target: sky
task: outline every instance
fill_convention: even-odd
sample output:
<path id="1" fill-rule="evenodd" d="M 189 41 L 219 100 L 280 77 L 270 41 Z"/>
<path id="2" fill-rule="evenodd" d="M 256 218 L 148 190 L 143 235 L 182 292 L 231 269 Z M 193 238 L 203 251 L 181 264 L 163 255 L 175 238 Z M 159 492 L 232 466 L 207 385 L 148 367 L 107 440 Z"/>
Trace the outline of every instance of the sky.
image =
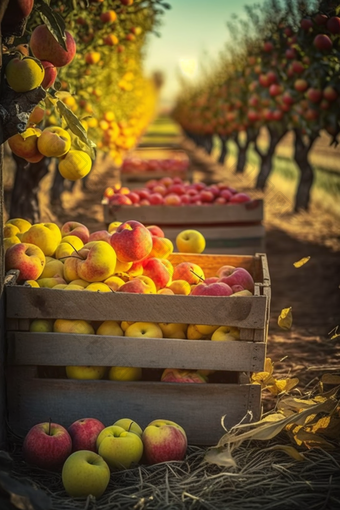
<path id="1" fill-rule="evenodd" d="M 146 46 L 145 71 L 148 76 L 154 71 L 161 71 L 165 77 L 165 81 L 161 94 L 162 103 L 167 104 L 173 101 L 179 88 L 178 74 L 186 73 L 197 79 L 201 66 L 201 61 L 205 67 L 205 61 L 216 58 L 223 49 L 228 39 L 228 30 L 225 23 L 231 20 L 233 14 L 242 15 L 244 11 L 244 5 L 253 5 L 256 0 L 166 0 L 172 8 L 164 12 L 162 24 L 158 30 L 161 36 L 150 35 Z"/>

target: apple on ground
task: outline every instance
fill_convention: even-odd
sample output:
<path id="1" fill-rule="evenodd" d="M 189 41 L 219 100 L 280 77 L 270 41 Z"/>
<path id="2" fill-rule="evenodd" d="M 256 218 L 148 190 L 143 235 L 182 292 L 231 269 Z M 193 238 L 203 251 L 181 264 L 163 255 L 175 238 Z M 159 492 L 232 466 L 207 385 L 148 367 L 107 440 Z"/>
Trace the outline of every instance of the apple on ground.
<path id="1" fill-rule="evenodd" d="M 184 429 L 173 421 L 158 419 L 150 422 L 143 432 L 142 439 L 144 447 L 144 457 L 147 463 L 151 465 L 163 462 L 176 461 L 180 461 L 185 458 L 187 447 L 187 437 Z"/>
<path id="2" fill-rule="evenodd" d="M 199 231 L 192 229 L 188 229 L 179 233 L 176 238 L 176 244 L 177 248 L 180 253 L 201 253 L 205 250 L 206 244 L 205 238 Z"/>
<path id="3" fill-rule="evenodd" d="M 96 452 L 96 441 L 99 434 L 106 426 L 99 420 L 95 418 L 83 418 L 75 421 L 68 427 L 68 431 L 72 440 L 72 451 L 84 450 L 88 450 Z"/>
<path id="4" fill-rule="evenodd" d="M 133 432 L 129 432 L 122 427 L 116 425 L 112 425 L 102 430 L 98 436 L 96 444 L 98 452 L 108 464 L 111 470 L 116 470 L 129 469 L 133 464 L 137 464 L 141 459 L 143 454 L 143 443 L 139 435 Z"/>
<path id="5" fill-rule="evenodd" d="M 110 481 L 110 470 L 108 465 L 100 455 L 91 450 L 79 450 L 71 454 L 66 460 L 62 469 L 62 482 L 65 490 L 70 497 L 75 498 L 86 498 L 91 495 L 98 499 L 103 495 Z"/>
<path id="6" fill-rule="evenodd" d="M 72 440 L 67 430 L 60 424 L 49 422 L 44 422 L 35 425 L 29 430 L 24 439 L 22 450 L 24 459 L 29 464 L 46 470 L 55 471 L 60 470 L 68 457 L 71 453 L 72 449 Z"/>

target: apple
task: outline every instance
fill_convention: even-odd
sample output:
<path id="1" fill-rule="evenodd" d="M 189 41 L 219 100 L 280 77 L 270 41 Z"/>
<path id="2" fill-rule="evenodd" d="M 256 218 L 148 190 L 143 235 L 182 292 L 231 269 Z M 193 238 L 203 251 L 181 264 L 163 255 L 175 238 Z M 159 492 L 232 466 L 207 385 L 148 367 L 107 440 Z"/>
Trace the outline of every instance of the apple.
<path id="1" fill-rule="evenodd" d="M 164 204 L 167 205 L 173 206 L 177 206 L 181 205 L 181 200 L 179 196 L 177 194 L 173 193 L 171 194 L 169 194 L 164 197 Z"/>
<path id="2" fill-rule="evenodd" d="M 32 320 L 29 327 L 29 331 L 32 332 L 52 332 L 53 330 L 53 320 L 41 319 L 35 319 L 33 320 Z"/>
<path id="3" fill-rule="evenodd" d="M 134 322 L 133 324 L 129 325 L 125 331 L 125 337 L 148 338 L 163 338 L 163 334 L 162 330 L 158 324 L 150 322 Z"/>
<path id="4" fill-rule="evenodd" d="M 201 253 L 205 250 L 206 242 L 204 236 L 198 231 L 193 229 L 189 229 L 180 232 L 176 238 L 176 244 L 177 248 L 180 253 Z"/>
<path id="5" fill-rule="evenodd" d="M 167 382 L 190 383 L 207 383 L 207 378 L 195 370 L 189 370 L 169 369 L 165 369 L 162 374 L 161 379 L 162 382 Z"/>
<path id="6" fill-rule="evenodd" d="M 42 59 L 41 63 L 43 67 L 45 72 L 43 80 L 41 84 L 41 86 L 45 89 L 47 89 L 53 85 L 57 77 L 57 70 L 55 66 L 50 62 Z"/>
<path id="7" fill-rule="evenodd" d="M 153 258 L 160 258 L 158 259 L 168 258 L 171 253 L 173 252 L 174 248 L 172 241 L 170 239 L 163 237 L 152 235 L 152 249 L 148 257 Z"/>
<path id="8" fill-rule="evenodd" d="M 92 232 L 89 237 L 89 238 L 88 242 L 100 240 L 103 241 L 107 241 L 105 242 L 110 243 L 110 239 L 112 234 L 110 233 L 106 230 L 101 230 L 93 232 Z"/>
<path id="9" fill-rule="evenodd" d="M 72 440 L 72 451 L 74 452 L 80 450 L 88 450 L 96 452 L 96 440 L 99 434 L 106 426 L 99 420 L 95 418 L 83 418 L 75 421 L 69 426 L 67 430 Z"/>
<path id="10" fill-rule="evenodd" d="M 139 261 L 148 256 L 152 249 L 152 233 L 141 223 L 135 220 L 131 220 L 121 224 L 111 236 L 111 245 L 115 251 L 118 259 L 123 262 L 132 262 Z"/>
<path id="11" fill-rule="evenodd" d="M 156 294 L 156 287 L 154 282 L 148 277 L 143 276 L 145 275 L 141 275 L 137 276 L 131 280 L 124 283 L 117 290 L 117 292 L 126 292 L 144 294 Z"/>
<path id="12" fill-rule="evenodd" d="M 87 285 L 86 288 L 87 291 L 98 292 L 112 292 L 112 290 L 109 286 L 102 282 L 94 282 Z M 70 286 L 71 284 L 67 285 Z"/>
<path id="13" fill-rule="evenodd" d="M 44 269 L 46 260 L 43 252 L 39 247 L 34 244 L 26 243 L 15 243 L 6 250 L 5 257 L 5 270 L 8 271 L 12 269 L 19 269 L 18 282 L 25 280 L 35 280 L 39 278 Z"/>
<path id="14" fill-rule="evenodd" d="M 109 369 L 108 378 L 109 380 L 118 381 L 138 381 L 142 379 L 142 369 L 138 367 L 115 366 Z"/>
<path id="15" fill-rule="evenodd" d="M 132 432 L 136 434 L 141 438 L 143 431 L 141 427 L 134 421 L 128 418 L 122 418 L 113 423 L 114 426 L 118 426 L 123 428 L 124 429 L 129 432 Z"/>
<path id="16" fill-rule="evenodd" d="M 57 471 L 61 469 L 64 463 L 72 451 L 72 440 L 67 430 L 60 424 L 48 422 L 44 422 L 35 425 L 29 430 L 24 439 L 22 450 L 24 460 L 29 464 L 46 470 Z"/>
<path id="17" fill-rule="evenodd" d="M 62 225 L 61 229 L 60 229 L 62 237 L 63 238 L 66 236 L 76 236 L 80 238 L 84 245 L 87 243 L 89 239 L 90 233 L 87 227 L 83 224 L 79 222 L 72 221 L 68 221 Z"/>
<path id="18" fill-rule="evenodd" d="M 90 334 L 95 334 L 94 328 L 89 322 L 84 320 L 62 319 L 55 319 L 53 326 L 53 331 L 59 333 L 70 333 L 87 335 Z"/>
<path id="19" fill-rule="evenodd" d="M 200 283 L 193 288 L 190 295 L 199 296 L 230 296 L 233 292 L 230 286 L 220 280 L 219 282 L 208 284 Z"/>
<path id="20" fill-rule="evenodd" d="M 205 278 L 203 270 L 200 266 L 194 263 L 188 262 L 183 262 L 175 266 L 173 276 L 172 275 L 173 280 L 186 280 L 190 284 L 196 284 L 200 282 Z"/>
<path id="21" fill-rule="evenodd" d="M 70 150 L 71 146 L 71 137 L 69 133 L 64 129 L 58 126 L 47 126 L 42 132 L 39 138 L 37 143 L 38 149 L 40 153 L 47 157 L 55 157 L 59 158 L 65 155 Z"/>
<path id="22" fill-rule="evenodd" d="M 22 233 L 26 231 L 32 226 L 30 222 L 22 218 L 11 218 L 13 219 L 8 219 L 5 224 L 6 225 L 14 225 L 19 229 L 20 233 Z"/>
<path id="23" fill-rule="evenodd" d="M 210 334 L 206 334 L 198 330 L 196 325 L 192 324 L 189 324 L 187 328 L 186 337 L 189 340 L 209 340 L 211 335 Z"/>
<path id="24" fill-rule="evenodd" d="M 38 278 L 37 281 L 37 282 L 41 288 L 52 288 L 59 284 L 65 284 L 66 286 L 66 281 L 61 277 L 58 275 L 57 275 L 53 277 L 42 278 Z"/>
<path id="25" fill-rule="evenodd" d="M 22 243 L 27 243 L 34 244 L 40 248 L 46 256 L 53 256 L 55 252 L 57 247 L 60 243 L 62 238 L 61 232 L 58 226 L 54 223 L 38 223 L 31 226 L 27 231 L 23 233 L 22 238 Z"/>
<path id="26" fill-rule="evenodd" d="M 30 47 L 33 54 L 38 60 L 46 60 L 52 63 L 56 67 L 62 67 L 70 63 L 74 58 L 76 51 L 76 44 L 71 34 L 67 31 L 65 31 L 66 40 L 65 43 L 67 49 L 65 51 L 54 37 L 46 25 L 38 25 L 33 31 L 30 37 Z"/>
<path id="27" fill-rule="evenodd" d="M 165 237 L 164 231 L 158 226 L 156 225 L 150 225 L 146 227 L 151 232 L 152 236 L 155 236 L 163 238 Z"/>
<path id="28" fill-rule="evenodd" d="M 241 267 L 223 266 L 217 271 L 217 276 L 219 276 L 219 281 L 228 284 L 230 287 L 234 285 L 241 285 L 245 289 L 249 290 L 250 292 L 254 292 L 254 281 L 250 273 L 245 269 Z"/>
<path id="29" fill-rule="evenodd" d="M 137 464 L 141 460 L 143 453 L 143 443 L 141 438 L 136 433 L 126 431 L 124 428 L 117 425 L 112 425 L 102 430 L 99 435 L 96 443 L 98 452 L 108 464 L 111 470 L 119 470 L 131 468 L 133 464 Z"/>
<path id="30" fill-rule="evenodd" d="M 240 337 L 240 333 L 239 328 L 235 327 L 227 326 L 219 326 L 213 333 L 211 337 L 212 342 L 213 341 L 231 341 L 238 340 Z"/>
<path id="31" fill-rule="evenodd" d="M 130 199 L 128 195 L 120 194 L 114 194 L 110 199 L 110 204 L 113 205 L 132 205 L 133 203 L 131 199 Z"/>
<path id="32" fill-rule="evenodd" d="M 332 49 L 333 45 L 333 43 L 331 39 L 325 34 L 317 34 L 313 41 L 313 44 L 316 49 L 321 51 L 328 52 Z"/>
<path id="33" fill-rule="evenodd" d="M 159 323 L 159 327 L 161 328 L 163 335 L 164 338 L 169 338 L 184 339 L 186 338 L 187 324 L 183 323 Z"/>
<path id="34" fill-rule="evenodd" d="M 150 206 L 151 205 L 161 205 L 165 203 L 165 200 L 161 194 L 157 193 L 151 193 L 149 197 Z"/>
<path id="35" fill-rule="evenodd" d="M 62 482 L 65 490 L 70 497 L 75 498 L 86 498 L 91 495 L 96 498 L 100 498 L 106 490 L 110 480 L 110 470 L 108 465 L 102 457 L 93 451 L 87 449 L 73 452 L 66 460 L 62 469 Z"/>
<path id="36" fill-rule="evenodd" d="M 242 203 L 251 201 L 251 198 L 245 193 L 236 193 L 229 199 L 229 203 Z"/>
<path id="37" fill-rule="evenodd" d="M 126 282 L 121 278 L 118 276 L 114 275 L 104 280 L 104 282 L 105 284 L 110 287 L 111 290 L 115 292 L 116 291 Z"/>
<path id="38" fill-rule="evenodd" d="M 81 249 L 84 245 L 80 238 L 74 235 L 70 235 L 62 238 L 61 243 L 57 247 L 54 256 L 54 258 L 59 260 L 63 259 L 67 259 L 68 257 L 76 252 Z"/>
<path id="39" fill-rule="evenodd" d="M 78 252 L 79 258 L 76 267 L 78 277 L 89 282 L 101 282 L 114 274 L 116 263 L 116 254 L 111 245 L 105 241 L 92 241 L 85 244 L 83 248 Z"/>
<path id="40" fill-rule="evenodd" d="M 163 264 L 162 259 L 155 258 L 148 258 L 143 265 L 143 275 L 144 275 L 152 279 L 156 286 L 156 290 L 166 287 L 171 281 L 171 275 L 167 267 Z"/>
<path id="41" fill-rule="evenodd" d="M 165 288 L 159 289 L 157 292 L 157 294 L 174 295 L 174 293 L 170 288 L 166 287 Z"/>
<path id="42" fill-rule="evenodd" d="M 84 380 L 99 380 L 103 379 L 106 373 L 106 367 L 100 366 L 66 366 L 65 369 L 67 378 L 71 379 Z"/>
<path id="43" fill-rule="evenodd" d="M 169 289 L 174 293 L 172 294 L 183 295 L 189 295 L 191 292 L 191 287 L 189 283 L 185 280 L 174 280 L 166 287 Z"/>
<path id="44" fill-rule="evenodd" d="M 64 265 L 62 261 L 46 255 L 45 260 L 45 266 L 40 278 L 48 278 L 53 277 L 57 275 L 61 277 L 63 277 Z"/>
<path id="45" fill-rule="evenodd" d="M 158 419 L 150 422 L 144 430 L 142 435 L 142 439 L 144 447 L 144 455 L 146 462 L 150 465 L 156 464 L 161 462 L 180 461 L 185 458 L 187 447 L 187 438 L 184 429 L 174 422 L 167 420 Z"/>
<path id="46" fill-rule="evenodd" d="M 119 324 L 117 321 L 110 320 L 106 320 L 101 323 L 96 332 L 97 335 L 116 336 L 122 336 L 125 334 L 124 333 Z"/>

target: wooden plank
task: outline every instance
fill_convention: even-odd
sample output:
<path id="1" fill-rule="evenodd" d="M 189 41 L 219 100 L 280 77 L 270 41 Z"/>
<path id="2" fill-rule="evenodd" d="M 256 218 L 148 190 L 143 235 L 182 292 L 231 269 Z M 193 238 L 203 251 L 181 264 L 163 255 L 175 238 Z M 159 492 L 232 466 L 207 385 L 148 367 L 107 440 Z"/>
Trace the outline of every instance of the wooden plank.
<path id="1" fill-rule="evenodd" d="M 68 365 L 97 366 L 127 366 L 147 368 L 209 369 L 232 371 L 263 371 L 265 346 L 258 343 L 242 341 L 218 342 L 207 340 L 191 340 L 169 339 L 114 337 L 107 336 L 51 333 L 40 333 L 8 332 L 8 354 L 7 361 L 9 365 L 39 365 L 64 366 Z"/>
<path id="2" fill-rule="evenodd" d="M 265 322 L 267 300 L 265 296 L 251 296 L 238 299 L 232 297 L 168 295 L 149 294 L 113 293 L 97 292 L 94 298 L 93 293 L 85 291 L 65 291 L 61 289 L 33 288 L 27 288 L 20 286 L 6 288 L 7 316 L 13 318 L 78 319 L 100 321 L 108 320 L 127 321 L 136 321 L 226 325 L 249 328 L 264 328 Z"/>
<path id="3" fill-rule="evenodd" d="M 137 206 L 111 206 L 103 200 L 104 216 L 107 222 L 116 221 L 128 221 L 132 218 L 145 224 L 170 225 L 179 226 L 183 229 L 187 225 L 188 227 L 201 226 L 205 224 L 219 224 L 252 222 L 254 223 L 263 221 L 263 200 L 254 200 L 248 203 L 227 205 L 219 204 L 214 204 L 206 206 L 197 205 L 183 206 L 178 207 L 162 205 L 135 207 Z"/>
<path id="4" fill-rule="evenodd" d="M 122 417 L 128 417 L 136 421 L 144 429 L 153 419 L 167 419 L 177 422 L 186 430 L 189 444 L 206 445 L 215 445 L 224 433 L 220 420 L 225 415 L 224 425 L 229 428 L 243 419 L 248 411 L 252 411 L 254 420 L 258 420 L 260 416 L 261 389 L 259 385 L 198 384 L 145 382 L 85 381 L 46 379 L 21 380 L 14 374 L 9 377 L 8 394 L 9 425 L 15 434 L 24 436 L 33 425 L 50 419 L 67 427 L 74 421 L 83 417 L 94 416 L 108 426 Z"/>

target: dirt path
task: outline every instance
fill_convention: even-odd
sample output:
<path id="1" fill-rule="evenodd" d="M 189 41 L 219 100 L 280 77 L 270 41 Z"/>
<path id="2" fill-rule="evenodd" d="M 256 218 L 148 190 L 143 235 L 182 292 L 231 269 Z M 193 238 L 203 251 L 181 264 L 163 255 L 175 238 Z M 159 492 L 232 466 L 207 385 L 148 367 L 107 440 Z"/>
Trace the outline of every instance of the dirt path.
<path id="1" fill-rule="evenodd" d="M 275 374 L 280 375 L 292 375 L 299 377 L 301 389 L 330 367 L 340 367 L 340 337 L 332 340 L 330 331 L 340 324 L 340 220 L 321 210 L 312 209 L 309 213 L 291 214 L 291 205 L 279 191 L 269 188 L 264 196 L 265 204 L 266 248 L 272 284 L 271 314 L 267 354 L 275 363 Z M 44 180 L 42 192 L 43 214 L 42 221 L 56 221 L 60 224 L 70 220 L 79 221 L 87 225 L 91 232 L 105 228 L 101 199 L 105 187 L 118 182 L 118 173 L 109 160 L 99 157 L 87 183 L 88 190 L 83 191 L 79 182 L 71 192 L 64 192 L 62 197 L 63 209 L 49 210 L 47 194 L 50 176 Z M 249 178 L 236 176 L 219 165 L 211 158 L 187 142 L 185 147 L 192 161 L 195 179 L 218 180 L 226 180 L 232 185 L 242 190 L 249 189 Z M 281 310 L 287 307 L 293 307 L 293 325 L 290 331 L 281 330 L 277 324 L 277 318 Z M 297 270 L 292 263 L 310 255 L 310 261 Z M 262 196 L 251 190 L 253 196 Z"/>

